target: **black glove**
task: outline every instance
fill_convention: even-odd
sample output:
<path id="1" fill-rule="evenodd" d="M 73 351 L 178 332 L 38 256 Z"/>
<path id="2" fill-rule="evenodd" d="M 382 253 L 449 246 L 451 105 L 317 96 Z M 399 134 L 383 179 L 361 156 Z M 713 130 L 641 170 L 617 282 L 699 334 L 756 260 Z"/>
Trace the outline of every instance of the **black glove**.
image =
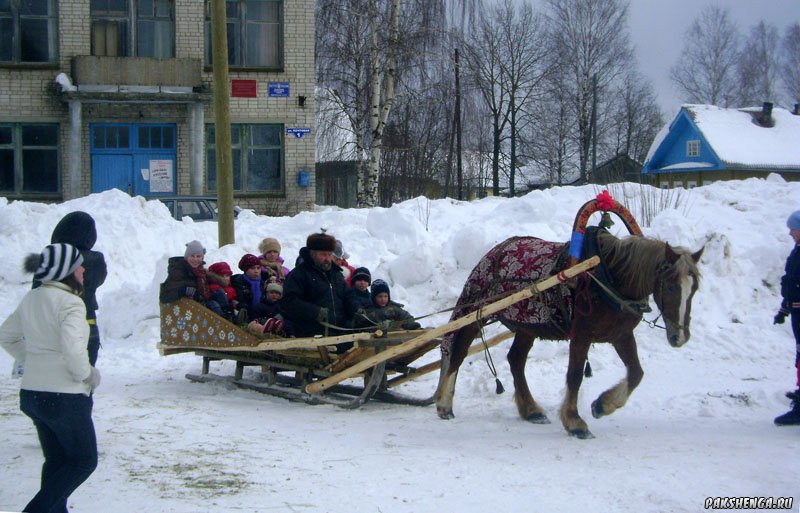
<path id="1" fill-rule="evenodd" d="M 317 317 L 317 322 L 321 323 L 326 322 L 328 322 L 328 309 L 323 307 L 319 310 Z"/>
<path id="2" fill-rule="evenodd" d="M 773 324 L 783 324 L 788 314 L 788 311 L 783 308 L 781 308 L 778 313 L 774 316 Z"/>
<path id="3" fill-rule="evenodd" d="M 188 297 L 194 297 L 196 290 L 196 288 L 194 287 L 186 287 L 185 294 Z"/>
<path id="4" fill-rule="evenodd" d="M 415 321 L 409 321 L 407 322 L 406 322 L 402 325 L 403 329 L 408 330 L 417 330 L 421 328 L 421 324 Z"/>

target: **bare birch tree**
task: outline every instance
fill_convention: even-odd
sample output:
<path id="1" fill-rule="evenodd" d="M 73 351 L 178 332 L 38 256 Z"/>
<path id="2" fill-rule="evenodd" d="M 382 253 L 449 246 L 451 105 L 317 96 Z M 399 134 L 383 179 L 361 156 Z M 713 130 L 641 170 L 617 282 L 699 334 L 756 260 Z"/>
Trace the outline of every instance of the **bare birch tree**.
<path id="1" fill-rule="evenodd" d="M 525 122 L 524 111 L 535 98 L 547 70 L 545 60 L 548 54 L 547 34 L 541 17 L 535 13 L 530 3 L 506 0 L 490 10 L 481 20 L 468 42 L 465 61 L 471 85 L 480 92 L 492 127 L 492 188 L 495 195 L 500 195 L 501 154 L 506 140 L 509 145 L 509 179 L 510 193 L 514 195 L 519 135 Z"/>
<path id="2" fill-rule="evenodd" d="M 726 107 L 736 98 L 736 64 L 739 52 L 739 30 L 730 18 L 729 11 L 713 4 L 705 8 L 687 31 L 684 38 L 685 43 L 678 62 L 670 69 L 670 76 L 680 95 L 685 102 L 709 104 Z"/>
<path id="3" fill-rule="evenodd" d="M 550 0 L 551 20 L 550 25 L 554 46 L 560 62 L 565 68 L 565 88 L 575 116 L 579 151 L 579 168 L 582 181 L 588 181 L 588 168 L 591 146 L 590 120 L 593 97 L 592 80 L 596 77 L 598 98 L 597 108 L 600 113 L 605 109 L 605 92 L 622 76 L 632 60 L 632 54 L 627 26 L 628 16 L 628 4 L 621 0 Z"/>
<path id="4" fill-rule="evenodd" d="M 638 72 L 631 69 L 613 96 L 615 100 L 612 107 L 609 111 L 608 122 L 609 129 L 604 139 L 607 145 L 606 153 L 610 156 L 619 155 L 627 155 L 638 162 L 643 163 L 652 142 L 658 132 L 662 128 L 664 121 L 652 85 Z"/>
<path id="5" fill-rule="evenodd" d="M 502 75 L 501 85 L 508 90 L 509 148 L 509 194 L 514 197 L 516 185 L 516 171 L 518 167 L 518 147 L 520 135 L 528 119 L 524 114 L 529 105 L 544 95 L 540 88 L 548 71 L 545 64 L 549 51 L 547 35 L 542 17 L 535 13 L 529 2 L 522 2 L 516 10 L 511 0 L 506 0 L 502 6 L 498 6 L 495 15 L 500 26 L 507 60 L 501 64 Z"/>
<path id="6" fill-rule="evenodd" d="M 786 28 L 781 47 L 781 63 L 780 70 L 784 89 L 789 99 L 790 104 L 800 102 L 800 23 L 794 23 Z"/>
<path id="7" fill-rule="evenodd" d="M 556 57 L 552 55 L 551 69 L 555 72 L 548 76 L 541 101 L 536 102 L 526 111 L 530 121 L 523 132 L 524 156 L 541 170 L 541 181 L 562 186 L 568 177 L 578 171 L 579 152 L 574 112 L 566 92 L 566 68 L 559 65 Z"/>
<path id="8" fill-rule="evenodd" d="M 779 78 L 779 38 L 777 29 L 772 25 L 762 20 L 751 28 L 749 35 L 745 41 L 738 62 L 738 106 L 758 105 L 765 101 L 777 101 Z"/>

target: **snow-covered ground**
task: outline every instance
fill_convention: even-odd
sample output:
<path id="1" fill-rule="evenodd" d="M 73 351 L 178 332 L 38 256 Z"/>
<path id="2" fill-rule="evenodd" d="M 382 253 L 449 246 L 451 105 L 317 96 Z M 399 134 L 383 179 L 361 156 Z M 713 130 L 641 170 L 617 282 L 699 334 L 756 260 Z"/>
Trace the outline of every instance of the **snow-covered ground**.
<path id="1" fill-rule="evenodd" d="M 589 353 L 595 376 L 584 381 L 579 406 L 596 439 L 582 441 L 568 436 L 557 419 L 563 393 L 568 344 L 561 342 L 537 342 L 528 359 L 528 375 L 534 395 L 555 422 L 536 426 L 517 417 L 505 354 L 510 341 L 491 350 L 507 392 L 496 396 L 494 380 L 481 354 L 463 365 L 455 395 L 455 420 L 441 421 L 434 408 L 370 403 L 355 411 L 297 403 L 220 385 L 190 383 L 183 376 L 200 371 L 200 358 L 191 354 L 159 357 L 158 285 L 166 275 L 166 258 L 183 253 L 185 242 L 198 238 L 208 247 L 207 264 L 225 260 L 234 268 L 243 252 L 255 252 L 262 237 L 278 237 L 290 268 L 307 235 L 324 227 L 343 241 L 352 264 L 366 266 L 392 286 L 392 297 L 417 316 L 452 307 L 473 264 L 493 245 L 515 234 L 567 242 L 577 208 L 600 192 L 596 187 L 556 188 L 513 199 L 490 198 L 472 202 L 418 198 L 388 208 L 340 210 L 333 207 L 277 219 L 244 212 L 236 222 L 236 244 L 216 249 L 217 224 L 174 221 L 162 205 L 112 191 L 56 205 L 0 201 L 0 257 L 5 264 L 0 277 L 0 320 L 6 318 L 29 288 L 30 278 L 20 272 L 24 254 L 42 250 L 58 220 L 69 211 L 86 210 L 96 218 L 99 236 L 96 247 L 107 259 L 110 276 L 98 294 L 102 347 L 98 364 L 104 379 L 95 396 L 95 422 L 100 452 L 99 468 L 70 499 L 71 510 L 83 512 L 530 512 L 701 512 L 707 497 L 793 497 L 793 512 L 800 501 L 800 428 L 773 426 L 773 417 L 789 409 L 783 392 L 794 388 L 794 342 L 789 325 L 771 325 L 780 300 L 779 279 L 792 244 L 784 219 L 800 206 L 800 185 L 772 176 L 766 180 L 722 182 L 683 193 L 678 207 L 657 212 L 644 234 L 694 249 L 707 245 L 701 264 L 703 279 L 693 306 L 692 339 L 682 349 L 669 348 L 663 331 L 641 324 L 636 332 L 645 378 L 624 408 L 601 420 L 591 418 L 589 402 L 625 375 L 613 349 L 598 343 Z M 10 377 L 12 359 L 0 353 L 0 510 L 18 511 L 37 490 L 42 458 L 33 425 L 18 409 L 18 381 Z M 610 191 L 639 217 L 639 204 L 661 192 L 630 184 Z M 424 398 L 434 393 L 437 372 L 400 387 L 402 392 Z M 212 363 L 213 372 L 233 373 L 232 363 Z M 424 320 L 429 327 L 445 323 L 447 313 Z M 439 357 L 434 350 L 417 363 Z"/>

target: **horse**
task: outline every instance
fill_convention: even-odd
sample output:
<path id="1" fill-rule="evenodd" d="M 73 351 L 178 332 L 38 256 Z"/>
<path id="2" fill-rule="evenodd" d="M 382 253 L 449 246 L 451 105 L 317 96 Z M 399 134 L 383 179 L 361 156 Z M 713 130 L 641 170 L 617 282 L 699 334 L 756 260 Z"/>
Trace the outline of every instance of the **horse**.
<path id="1" fill-rule="evenodd" d="M 697 265 L 704 248 L 694 252 L 651 238 L 632 236 L 620 239 L 604 230 L 598 230 L 595 244 L 607 277 L 605 285 L 597 286 L 589 274 L 600 275 L 599 268 L 570 283 L 561 284 L 457 330 L 444 337 L 441 348 L 442 364 L 438 386 L 434 397 L 438 416 L 443 419 L 453 418 L 453 400 L 458 369 L 466 356 L 469 346 L 485 325 L 498 320 L 514 333 L 514 339 L 507 356 L 515 388 L 514 399 L 520 416 L 527 421 L 544 424 L 550 422 L 542 408 L 534 400 L 525 378 L 525 361 L 535 339 L 570 340 L 568 367 L 566 378 L 567 391 L 560 410 L 561 421 L 568 434 L 581 439 L 594 438 L 578 412 L 577 401 L 590 345 L 595 342 L 611 343 L 626 368 L 626 378 L 603 393 L 591 404 L 591 413 L 596 419 L 608 415 L 624 405 L 643 377 L 633 330 L 640 322 L 652 296 L 664 320 L 668 344 L 679 348 L 689 340 L 691 303 L 699 284 L 700 274 Z M 451 321 L 480 309 L 481 305 L 556 273 L 559 269 L 556 263 L 565 254 L 566 244 L 547 241 L 533 237 L 513 237 L 497 245 L 482 258 L 470 274 L 451 316 Z"/>

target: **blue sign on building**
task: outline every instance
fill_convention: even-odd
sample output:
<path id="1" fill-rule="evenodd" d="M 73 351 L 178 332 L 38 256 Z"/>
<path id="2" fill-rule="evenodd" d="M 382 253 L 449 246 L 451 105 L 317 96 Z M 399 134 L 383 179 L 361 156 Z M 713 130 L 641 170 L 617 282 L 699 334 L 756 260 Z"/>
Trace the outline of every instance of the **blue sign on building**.
<path id="1" fill-rule="evenodd" d="M 305 134 L 310 133 L 311 129 L 309 128 L 287 128 L 286 131 L 287 134 L 292 134 L 296 138 L 302 138 Z"/>
<path id="2" fill-rule="evenodd" d="M 288 97 L 290 94 L 290 87 L 289 82 L 268 82 L 268 95 L 271 97 Z"/>

